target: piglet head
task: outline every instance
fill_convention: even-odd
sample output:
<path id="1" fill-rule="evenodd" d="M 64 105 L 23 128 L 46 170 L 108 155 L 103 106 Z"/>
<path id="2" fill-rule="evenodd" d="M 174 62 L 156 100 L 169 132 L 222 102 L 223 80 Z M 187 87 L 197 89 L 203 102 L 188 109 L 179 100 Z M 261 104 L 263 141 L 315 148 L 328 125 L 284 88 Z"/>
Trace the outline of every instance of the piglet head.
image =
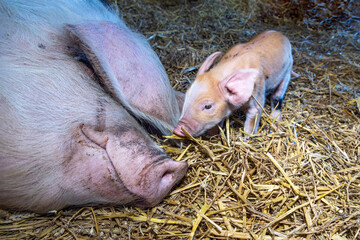
<path id="1" fill-rule="evenodd" d="M 222 104 L 221 97 L 218 93 L 215 85 L 213 84 L 215 80 L 212 75 L 208 73 L 209 69 L 213 66 L 216 60 L 221 56 L 222 52 L 215 52 L 209 56 L 201 66 L 195 80 L 186 93 L 181 116 L 177 125 L 173 132 L 177 135 L 183 137 L 187 136 L 183 130 L 183 128 L 190 134 L 194 136 L 200 135 L 221 121 L 225 108 L 224 104 Z"/>
<path id="2" fill-rule="evenodd" d="M 130 204 L 145 207 L 151 207 L 159 203 L 168 193 L 174 185 L 182 179 L 186 172 L 188 163 L 173 161 L 143 132 L 142 128 L 136 128 L 133 123 L 125 123 L 115 128 L 102 131 L 98 131 L 90 126 L 82 126 L 79 130 L 74 144 L 73 153 L 71 160 L 66 166 L 68 175 L 68 184 L 64 184 L 69 188 L 66 192 L 72 193 L 67 196 L 68 205 L 77 205 L 80 201 L 81 203 L 110 204 Z M 77 181 L 79 184 L 72 184 Z"/>
<path id="3" fill-rule="evenodd" d="M 220 52 L 216 52 L 208 57 L 202 65 L 194 82 L 187 91 L 181 117 L 177 126 L 174 130 L 174 133 L 179 136 L 186 137 L 186 135 L 182 129 L 183 127 L 189 133 L 194 136 L 200 135 L 220 122 L 222 119 L 230 114 L 232 109 L 238 108 L 249 100 L 253 92 L 255 81 L 258 75 L 258 71 L 255 69 L 243 69 L 233 72 L 232 72 L 222 79 L 217 78 L 215 74 L 209 70 L 214 63 L 217 57 L 220 56 Z"/>
<path id="4" fill-rule="evenodd" d="M 198 76 L 194 83 L 191 85 L 186 94 L 181 117 L 177 126 L 174 130 L 174 133 L 179 136 L 186 137 L 186 133 L 181 129 L 184 128 L 187 132 L 193 136 L 198 136 L 204 133 L 209 129 L 213 127 L 223 119 L 229 112 L 226 102 L 224 98 L 221 94 L 216 86 L 212 85 L 213 81 L 207 81 L 210 76 L 207 73 L 202 75 Z"/>

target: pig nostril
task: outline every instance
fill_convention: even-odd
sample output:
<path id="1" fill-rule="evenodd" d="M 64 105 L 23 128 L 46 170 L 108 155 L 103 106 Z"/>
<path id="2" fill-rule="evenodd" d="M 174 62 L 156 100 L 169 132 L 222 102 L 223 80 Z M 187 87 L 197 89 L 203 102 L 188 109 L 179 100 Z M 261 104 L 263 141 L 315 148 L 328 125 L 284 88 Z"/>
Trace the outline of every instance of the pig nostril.
<path id="1" fill-rule="evenodd" d="M 182 137 L 186 137 L 185 133 L 182 131 L 181 126 L 179 126 L 175 128 L 174 131 L 175 134 Z"/>
<path id="2" fill-rule="evenodd" d="M 160 186 L 162 186 L 163 190 L 165 189 L 169 190 L 168 188 L 173 186 L 174 182 L 174 181 L 176 178 L 173 171 L 166 171 L 162 176 L 160 182 Z"/>
<path id="3" fill-rule="evenodd" d="M 171 181 L 171 180 L 173 176 L 173 172 L 169 171 L 167 171 L 163 174 L 162 179 L 162 181 Z"/>

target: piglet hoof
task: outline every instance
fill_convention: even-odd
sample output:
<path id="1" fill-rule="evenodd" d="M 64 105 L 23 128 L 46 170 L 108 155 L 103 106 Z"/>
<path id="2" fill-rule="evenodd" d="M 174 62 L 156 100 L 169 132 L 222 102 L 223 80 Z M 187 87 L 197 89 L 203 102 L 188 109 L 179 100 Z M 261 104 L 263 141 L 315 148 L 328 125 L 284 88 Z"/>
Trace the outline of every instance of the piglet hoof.
<path id="1" fill-rule="evenodd" d="M 246 134 L 245 132 L 244 134 L 243 141 L 246 142 L 248 142 L 250 140 L 251 136 Z"/>
<path id="2" fill-rule="evenodd" d="M 274 120 L 275 121 L 279 121 L 280 123 L 281 119 L 281 112 L 277 110 L 275 110 L 275 112 L 274 110 L 270 116 L 270 118 Z"/>

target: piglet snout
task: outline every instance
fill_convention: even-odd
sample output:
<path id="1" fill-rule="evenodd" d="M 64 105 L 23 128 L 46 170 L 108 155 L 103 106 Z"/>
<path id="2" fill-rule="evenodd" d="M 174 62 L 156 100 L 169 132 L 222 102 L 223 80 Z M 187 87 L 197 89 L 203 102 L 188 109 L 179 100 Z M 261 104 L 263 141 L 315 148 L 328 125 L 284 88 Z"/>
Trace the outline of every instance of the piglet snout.
<path id="1" fill-rule="evenodd" d="M 179 123 L 175 129 L 173 131 L 175 134 L 181 137 L 187 137 L 187 136 L 182 129 L 183 127 L 183 125 Z"/>

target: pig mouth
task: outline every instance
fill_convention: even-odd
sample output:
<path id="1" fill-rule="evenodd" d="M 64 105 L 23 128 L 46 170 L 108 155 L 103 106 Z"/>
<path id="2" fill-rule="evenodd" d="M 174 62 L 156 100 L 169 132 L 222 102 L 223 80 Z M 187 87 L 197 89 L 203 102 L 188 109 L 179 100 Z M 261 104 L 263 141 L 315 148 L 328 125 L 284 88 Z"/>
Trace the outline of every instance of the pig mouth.
<path id="1" fill-rule="evenodd" d="M 209 122 L 205 124 L 201 124 L 198 122 L 194 120 L 192 120 L 190 125 L 188 120 L 181 119 L 176 127 L 173 131 L 175 134 L 181 137 L 188 138 L 188 136 L 182 129 L 182 128 L 186 130 L 192 137 L 197 137 L 205 133 L 206 134 L 210 136 L 214 135 L 218 133 L 218 123 L 222 121 L 216 122 Z"/>
<path id="2" fill-rule="evenodd" d="M 178 124 L 174 130 L 173 131 L 175 134 L 181 137 L 188 137 L 188 135 L 182 130 L 185 129 L 189 134 L 194 135 L 194 133 L 197 131 L 194 131 L 194 127 L 190 126 L 186 121 L 182 120 L 180 120 Z"/>
<path id="3" fill-rule="evenodd" d="M 183 121 L 180 121 L 177 126 L 173 131 L 176 135 L 181 136 L 179 137 L 189 138 L 189 137 L 182 129 L 182 128 L 186 130 L 192 137 L 197 137 L 201 135 L 206 132 L 209 128 L 206 128 L 200 129 L 200 124 L 196 123 L 198 122 L 194 122 L 194 124 L 190 125 Z"/>
<path id="4" fill-rule="evenodd" d="M 136 201 L 142 202 L 146 202 L 147 201 L 134 193 L 126 186 L 119 173 L 116 169 L 115 165 L 114 165 L 113 161 L 109 155 L 106 149 L 105 150 L 105 151 L 108 157 L 110 164 L 111 169 L 110 170 L 109 168 L 110 172 L 114 173 L 114 177 L 117 179 L 115 181 L 117 182 L 119 186 L 123 188 L 126 192 L 127 195 L 131 196 L 135 199 L 137 199 Z"/>

